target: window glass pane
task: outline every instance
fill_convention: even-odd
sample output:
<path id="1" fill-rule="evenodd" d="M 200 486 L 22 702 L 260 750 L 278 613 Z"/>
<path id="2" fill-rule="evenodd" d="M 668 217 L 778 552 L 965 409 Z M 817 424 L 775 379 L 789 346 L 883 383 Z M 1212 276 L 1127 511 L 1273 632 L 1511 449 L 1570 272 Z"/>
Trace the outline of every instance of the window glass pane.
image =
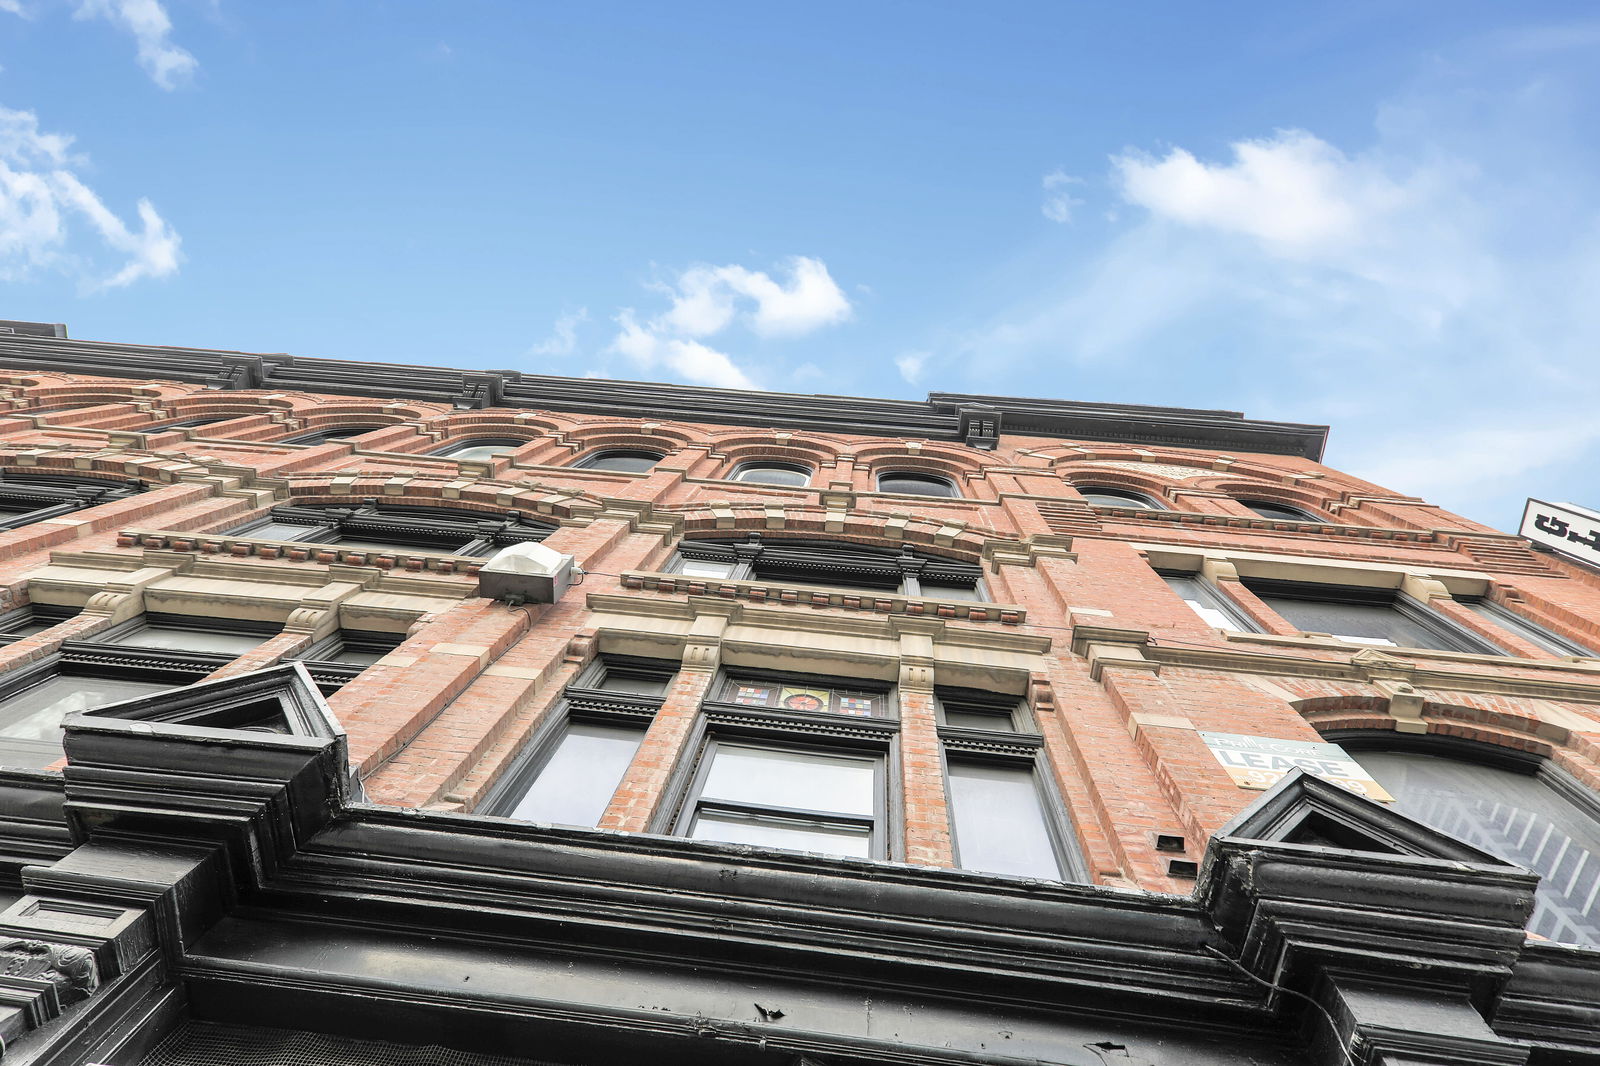
<path id="1" fill-rule="evenodd" d="M 1260 516 L 1267 519 L 1301 521 L 1321 521 L 1294 507 L 1265 501 L 1246 501 L 1239 501 L 1246 507 Z"/>
<path id="2" fill-rule="evenodd" d="M 960 709 L 953 709 L 946 707 L 944 713 L 945 724 L 950 726 L 975 729 L 1010 731 L 1014 730 L 1013 716 L 1007 714 L 985 713 L 980 711 Z"/>
<path id="3" fill-rule="evenodd" d="M 932 598 L 961 601 L 982 601 L 984 598 L 978 588 L 974 586 L 935 585 L 924 582 L 922 586 L 922 595 Z"/>
<path id="4" fill-rule="evenodd" d="M 696 839 L 759 845 L 788 849 L 864 858 L 871 856 L 871 833 L 867 827 L 831 824 L 750 814 L 710 811 L 698 813 L 688 835 Z"/>
<path id="5" fill-rule="evenodd" d="M 1206 588 L 1202 579 L 1196 576 L 1182 575 L 1163 575 L 1164 580 L 1184 601 L 1197 616 L 1213 627 L 1236 632 L 1244 631 L 1232 616 L 1212 603 L 1211 596 L 1222 594 Z"/>
<path id="6" fill-rule="evenodd" d="M 613 796 L 642 740 L 643 730 L 592 723 L 575 722 L 570 724 L 553 754 L 511 814 L 514 818 L 570 825 L 592 826 L 597 823 Z"/>
<path id="7" fill-rule="evenodd" d="M 652 696 L 663 696 L 666 692 L 668 680 L 659 678 L 633 677 L 607 672 L 596 687 L 606 691 Z"/>
<path id="8" fill-rule="evenodd" d="M 460 460 L 485 460 L 514 451 L 516 446 L 504 445 L 481 445 L 466 447 L 446 453 L 445 457 Z"/>
<path id="9" fill-rule="evenodd" d="M 1600 947 L 1600 824 L 1537 778 L 1509 770 L 1433 756 L 1393 752 L 1362 752 L 1358 761 L 1396 798 L 1395 805 L 1402 812 L 1477 847 L 1541 874 L 1530 930 L 1552 940 Z"/>
<path id="10" fill-rule="evenodd" d="M 1484 601 L 1469 601 L 1460 601 L 1470 609 L 1516 635 L 1556 655 L 1593 655 L 1592 651 L 1546 631 L 1541 627 L 1518 616 L 1510 610 Z"/>
<path id="11" fill-rule="evenodd" d="M 1060 880 L 1062 873 L 1047 826 L 1033 772 L 1027 768 L 953 762 L 948 766 L 953 822 L 960 864 L 963 868 Z"/>
<path id="12" fill-rule="evenodd" d="M 701 576 L 723 578 L 730 577 L 736 564 L 725 562 L 703 560 L 683 559 L 678 572 L 688 576 Z"/>
<path id="13" fill-rule="evenodd" d="M 273 521 L 269 521 L 258 526 L 239 531 L 238 535 L 258 539 L 291 541 L 303 539 L 308 536 L 317 534 L 328 527 L 322 525 Z"/>
<path id="14" fill-rule="evenodd" d="M 649 470 L 661 460 L 660 456 L 641 453 L 612 453 L 579 463 L 582 468 L 618 472 L 644 472 Z"/>
<path id="15" fill-rule="evenodd" d="M 165 690 L 173 686 L 162 683 L 117 679 L 54 676 L 0 703 L 0 737 L 43 740 L 58 739 L 61 733 L 60 724 L 63 716 L 139 696 Z"/>
<path id="16" fill-rule="evenodd" d="M 4 632 L 23 636 L 34 635 L 59 624 L 59 621 L 29 621 L 6 628 Z"/>
<path id="17" fill-rule="evenodd" d="M 738 481 L 788 486 L 806 486 L 809 481 L 809 472 L 777 465 L 750 465 L 740 469 L 734 477 Z"/>
<path id="18" fill-rule="evenodd" d="M 772 806 L 869 816 L 875 811 L 875 764 L 870 760 L 789 751 L 718 745 L 702 791 L 702 798 Z"/>
<path id="19" fill-rule="evenodd" d="M 347 647 L 341 647 L 338 652 L 320 661 L 335 662 L 348 665 L 367 666 L 373 665 L 389 652 L 385 650 L 370 650 Z"/>
<path id="20" fill-rule="evenodd" d="M 1353 604 L 1305 600 L 1267 595 L 1261 597 L 1266 604 L 1301 631 L 1326 633 L 1357 643 L 1452 650 L 1450 646 L 1421 625 L 1407 618 L 1393 607 L 1380 604 Z"/>
<path id="21" fill-rule="evenodd" d="M 271 635 L 215 631 L 165 626 L 144 626 L 110 642 L 120 645 L 183 651 L 241 654 L 254 648 L 267 641 Z"/>
<path id="22" fill-rule="evenodd" d="M 1126 495 L 1109 491 L 1089 489 L 1079 489 L 1080 495 L 1091 505 L 1125 507 L 1143 509 L 1154 509 L 1154 505 L 1149 501 L 1133 495 Z"/>
<path id="23" fill-rule="evenodd" d="M 878 489 L 882 492 L 944 497 L 955 497 L 957 493 L 953 485 L 943 479 L 912 474 L 886 474 L 879 478 Z"/>

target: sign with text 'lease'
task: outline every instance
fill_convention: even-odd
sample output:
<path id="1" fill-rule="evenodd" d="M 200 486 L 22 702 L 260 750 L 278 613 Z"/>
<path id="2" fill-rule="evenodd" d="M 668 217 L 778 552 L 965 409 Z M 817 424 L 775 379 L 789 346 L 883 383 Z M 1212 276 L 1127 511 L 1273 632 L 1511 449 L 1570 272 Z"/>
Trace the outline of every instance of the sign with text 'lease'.
<path id="1" fill-rule="evenodd" d="M 1239 787 L 1260 790 L 1268 789 L 1294 769 L 1298 768 L 1374 800 L 1389 802 L 1394 798 L 1339 745 L 1214 732 L 1200 731 L 1199 735 Z"/>

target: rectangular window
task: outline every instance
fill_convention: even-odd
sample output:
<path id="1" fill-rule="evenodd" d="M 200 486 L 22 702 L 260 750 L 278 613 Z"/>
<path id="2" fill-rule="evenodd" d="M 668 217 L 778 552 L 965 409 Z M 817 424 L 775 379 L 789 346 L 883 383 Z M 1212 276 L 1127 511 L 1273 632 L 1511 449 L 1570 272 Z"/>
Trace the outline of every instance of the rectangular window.
<path id="1" fill-rule="evenodd" d="M 1325 633 L 1351 643 L 1504 655 L 1504 651 L 1449 621 L 1446 617 L 1395 590 L 1247 579 L 1246 586 L 1279 615 L 1302 632 Z"/>
<path id="2" fill-rule="evenodd" d="M 619 656 L 598 656 L 563 693 L 563 702 L 551 711 L 551 723 L 534 735 L 502 780 L 485 797 L 478 808 L 481 813 L 573 826 L 596 826 L 614 797 L 680 665 L 676 662 Z"/>
<path id="3" fill-rule="evenodd" d="M 757 677 L 734 677 L 726 679 L 721 688 L 720 699 L 725 702 L 747 707 L 758 707 L 785 711 L 830 713 L 861 717 L 876 717 L 886 714 L 886 692 L 837 687 L 828 683 L 814 683 L 803 680 L 769 680 Z"/>
<path id="4" fill-rule="evenodd" d="M 711 739 L 706 746 L 696 787 L 684 813 L 682 833 L 693 838 L 865 858 L 882 854 L 883 759 L 875 755 L 825 752 Z"/>
<path id="5" fill-rule="evenodd" d="M 936 690 L 936 695 L 941 724 L 953 728 L 1008 732 L 1023 732 L 1033 730 L 1027 711 L 1020 697 L 992 693 L 981 690 L 942 687 Z"/>
<path id="6" fill-rule="evenodd" d="M 964 869 L 1056 880 L 1066 879 L 1033 767 L 951 759 L 947 763 L 952 822 L 958 865 Z"/>
<path id="7" fill-rule="evenodd" d="M 0 698 L 0 764 L 19 767 L 44 767 L 62 757 L 62 721 L 66 715 L 173 688 L 173 684 L 146 680 L 61 675 L 51 672 L 40 675 L 40 679 Z"/>
<path id="8" fill-rule="evenodd" d="M 94 642 L 125 646 L 188 652 L 218 653 L 236 657 L 257 647 L 281 631 L 279 623 L 256 623 L 232 619 L 213 619 L 170 614 L 147 613 L 139 618 L 113 627 L 94 637 Z"/>
<path id="9" fill-rule="evenodd" d="M 336 664 L 361 668 L 372 665 L 403 643 L 406 635 L 401 633 L 341 629 L 333 635 L 318 642 L 296 658 L 310 662 Z"/>
<path id="10" fill-rule="evenodd" d="M 1471 599 L 1462 597 L 1457 600 L 1463 605 L 1517 636 L 1556 655 L 1594 657 L 1595 651 L 1559 635 L 1497 603 L 1481 598 Z"/>
<path id="11" fill-rule="evenodd" d="M 1212 584 L 1196 573 L 1161 572 L 1161 576 L 1195 614 L 1212 627 L 1232 632 L 1254 632 L 1258 628 L 1248 616 Z"/>
<path id="12" fill-rule="evenodd" d="M 593 722 L 570 722 L 531 785 L 508 813 L 511 818 L 578 826 L 596 826 L 611 801 L 644 736 L 644 728 Z"/>
<path id="13" fill-rule="evenodd" d="M 35 603 L 0 614 L 0 646 L 43 632 L 77 615 L 80 611 L 76 608 Z"/>

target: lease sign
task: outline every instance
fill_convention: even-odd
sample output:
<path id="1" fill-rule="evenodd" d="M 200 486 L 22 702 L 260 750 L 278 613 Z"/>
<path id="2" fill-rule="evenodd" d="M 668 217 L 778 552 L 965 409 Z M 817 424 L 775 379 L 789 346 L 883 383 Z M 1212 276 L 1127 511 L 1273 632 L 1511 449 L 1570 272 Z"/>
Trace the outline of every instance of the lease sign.
<path id="1" fill-rule="evenodd" d="M 1366 797 L 1386 803 L 1394 798 L 1338 745 L 1243 735 L 1200 731 L 1200 737 L 1239 787 L 1260 790 L 1268 789 L 1296 768 L 1337 784 Z"/>

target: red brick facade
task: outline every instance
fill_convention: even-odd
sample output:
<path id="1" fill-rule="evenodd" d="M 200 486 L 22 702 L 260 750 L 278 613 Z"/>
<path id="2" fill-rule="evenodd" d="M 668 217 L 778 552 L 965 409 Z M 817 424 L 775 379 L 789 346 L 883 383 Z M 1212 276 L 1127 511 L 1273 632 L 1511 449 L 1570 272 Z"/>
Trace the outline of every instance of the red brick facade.
<path id="1" fill-rule="evenodd" d="M 685 611 L 661 646 L 685 662 L 600 825 L 638 833 L 654 824 L 668 779 L 686 758 L 698 707 L 718 668 L 797 653 L 899 683 L 899 862 L 951 865 L 951 830 L 931 686 L 997 678 L 1026 696 L 1093 882 L 1187 893 L 1155 835 L 1182 837 L 1185 857 L 1197 860 L 1211 835 L 1259 795 L 1236 786 L 1198 736 L 1204 730 L 1311 741 L 1327 731 L 1360 728 L 1450 735 L 1546 755 L 1589 787 L 1600 787 L 1600 660 L 1562 658 L 1501 629 L 1451 596 L 1483 596 L 1572 641 L 1600 645 L 1600 580 L 1483 526 L 1301 457 L 1003 435 L 995 451 L 931 441 L 492 408 L 467 412 L 429 403 L 87 378 L 45 371 L 0 375 L 0 471 L 87 472 L 140 480 L 143 494 L 0 533 L 0 594 L 7 609 L 27 604 L 43 587 L 70 588 L 72 569 L 168 567 L 174 574 L 225 559 L 232 581 L 359 585 L 391 571 L 427 580 L 435 608 L 402 618 L 406 641 L 330 698 L 370 797 L 376 804 L 472 811 L 596 653 L 649 641 L 648 611 Z M 560 526 L 545 543 L 575 558 L 588 575 L 556 605 L 511 606 L 475 596 L 477 562 L 446 555 L 397 559 L 358 549 L 286 546 L 227 532 L 288 501 L 349 502 L 371 499 L 499 514 L 512 509 Z M 835 600 L 807 590 L 663 575 L 680 537 L 745 532 L 916 548 L 983 566 L 989 602 L 959 603 L 858 592 Z M 1302 634 L 1238 581 L 1250 574 L 1401 589 L 1510 656 L 1367 648 Z M 1170 588 L 1153 567 L 1203 571 L 1263 632 L 1227 634 L 1206 624 Z M 111 623 L 111 615 L 88 613 L 0 649 L 0 669 L 14 669 Z M 810 488 L 785 488 L 726 480 L 747 459 L 791 459 L 816 470 Z M 646 474 L 574 469 L 573 459 L 597 447 L 648 448 L 666 456 Z M 953 480 L 960 499 L 878 493 L 883 471 L 920 471 Z M 449 442 L 484 437 L 524 440 L 514 452 L 480 463 L 427 455 Z M 310 630 L 287 630 L 222 672 L 260 668 L 311 643 Z M 1091 507 L 1074 485 L 1129 489 L 1158 499 L 1166 510 Z M 277 443 L 300 432 L 353 424 L 378 426 L 356 437 L 308 446 Z M 1239 500 L 1279 501 L 1317 516 L 1321 522 L 1262 519 Z M 816 635 L 870 624 L 870 649 L 824 645 Z M 200 429 L 160 429 L 157 422 L 230 415 Z M 752 611 L 762 620 L 729 636 Z"/>

